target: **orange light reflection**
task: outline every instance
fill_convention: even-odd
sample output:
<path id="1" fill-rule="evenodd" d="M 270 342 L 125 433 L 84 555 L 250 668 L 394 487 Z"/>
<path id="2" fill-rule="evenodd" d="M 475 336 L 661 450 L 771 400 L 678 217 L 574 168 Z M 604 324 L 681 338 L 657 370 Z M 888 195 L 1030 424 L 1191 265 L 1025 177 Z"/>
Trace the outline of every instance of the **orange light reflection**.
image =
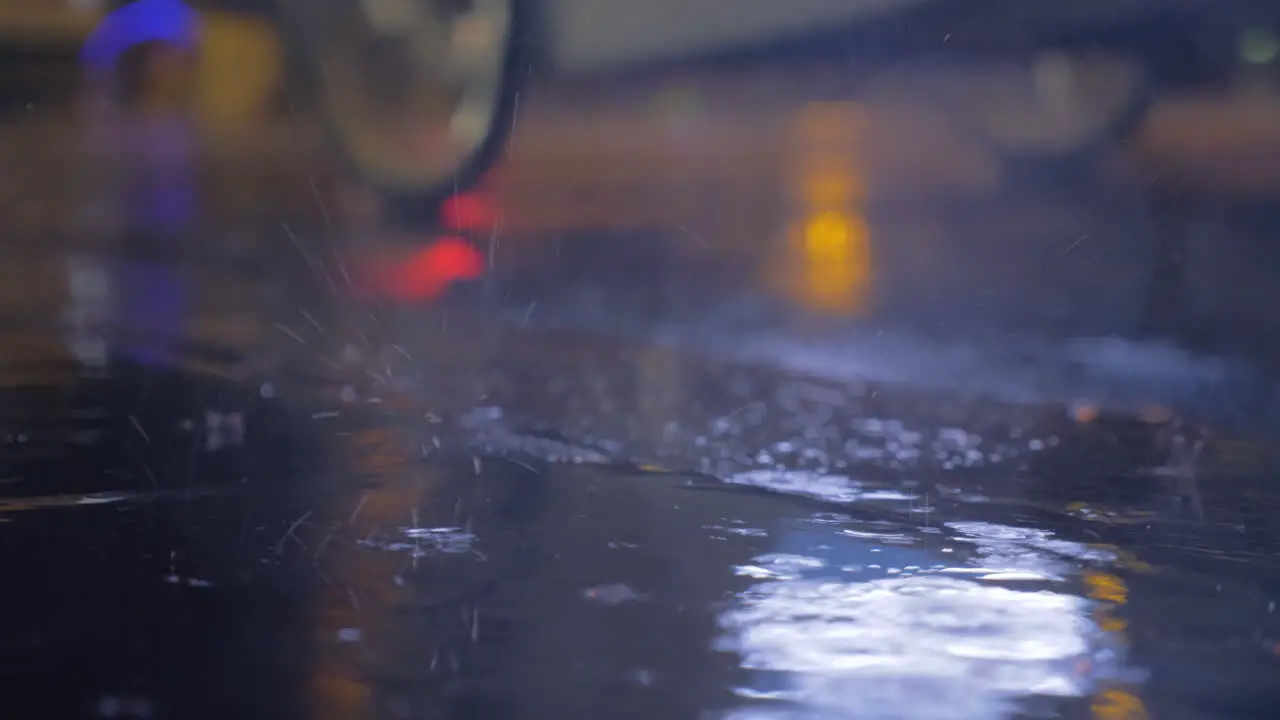
<path id="1" fill-rule="evenodd" d="M 869 231 L 862 217 L 831 211 L 817 214 L 808 219 L 803 230 L 803 253 L 805 294 L 808 304 L 815 309 L 845 313 L 859 313 L 866 308 L 866 291 L 870 282 Z"/>
<path id="2" fill-rule="evenodd" d="M 862 211 L 866 187 L 858 166 L 857 151 L 865 122 L 864 113 L 857 104 L 843 103 L 815 103 L 805 107 L 796 118 L 790 163 L 793 180 L 794 220 L 789 233 L 787 256 L 784 260 L 786 293 L 803 307 L 820 312 L 841 315 L 862 315 L 869 310 L 872 273 L 870 230 Z"/>
<path id="3" fill-rule="evenodd" d="M 1115 614 L 1116 609 L 1128 603 L 1129 595 L 1128 586 L 1122 578 L 1110 573 L 1092 571 L 1085 573 L 1084 580 L 1087 596 L 1099 602 L 1095 608 L 1093 617 L 1100 629 L 1109 634 L 1122 644 L 1128 644 L 1127 621 Z M 1147 720 L 1149 715 L 1141 698 L 1127 689 L 1120 687 L 1108 687 L 1098 692 L 1093 698 L 1090 706 L 1093 717 L 1099 720 Z"/>

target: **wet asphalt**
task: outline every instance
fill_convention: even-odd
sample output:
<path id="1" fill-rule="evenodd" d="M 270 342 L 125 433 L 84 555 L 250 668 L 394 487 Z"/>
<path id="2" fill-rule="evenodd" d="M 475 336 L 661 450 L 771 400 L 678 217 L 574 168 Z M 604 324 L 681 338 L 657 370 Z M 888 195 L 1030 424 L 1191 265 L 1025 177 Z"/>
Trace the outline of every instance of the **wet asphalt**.
<path id="1" fill-rule="evenodd" d="M 144 171 L 111 196 L 111 166 L 90 165 L 71 191 L 55 182 L 66 167 L 32 179 L 28 200 L 7 205 L 14 232 L 5 264 L 0 400 L 0 531 L 8 570 L 0 607 L 0 708 L 10 717 L 621 718 L 1261 718 L 1275 702 L 1280 569 L 1267 351 L 1215 347 L 1178 332 L 1143 334 L 1136 320 L 1102 324 L 1121 305 L 1140 316 L 1145 289 L 1105 301 L 1046 332 L 1036 282 L 1007 285 L 995 311 L 967 304 L 974 284 L 1031 273 L 1013 259 L 977 281 L 967 270 L 1007 251 L 997 234 L 971 258 L 957 250 L 904 286 L 910 252 L 876 266 L 882 301 L 870 315 L 825 313 L 760 278 L 770 252 L 711 251 L 685 233 L 612 230 L 474 237 L 490 261 L 484 277 L 433 303 L 394 298 L 361 272 L 434 238 L 393 236 L 357 215 L 346 187 L 313 161 L 209 164 L 191 193 L 202 210 L 180 222 L 119 210 L 153 190 Z M 1069 216 L 1083 201 L 1050 184 L 1038 192 L 1043 215 L 993 199 L 957 201 L 971 225 L 949 225 L 935 203 L 918 206 L 945 238 Z M 1078 262 L 1145 284 L 1151 276 L 1105 254 Z M 1088 222 L 1121 234 L 1127 220 L 1100 212 Z M 1247 246 L 1266 234 L 1239 221 L 1232 237 Z M 5 191 L 20 199 L 23 184 L 9 171 Z M 1249 306 L 1235 294 L 1218 306 Z"/>

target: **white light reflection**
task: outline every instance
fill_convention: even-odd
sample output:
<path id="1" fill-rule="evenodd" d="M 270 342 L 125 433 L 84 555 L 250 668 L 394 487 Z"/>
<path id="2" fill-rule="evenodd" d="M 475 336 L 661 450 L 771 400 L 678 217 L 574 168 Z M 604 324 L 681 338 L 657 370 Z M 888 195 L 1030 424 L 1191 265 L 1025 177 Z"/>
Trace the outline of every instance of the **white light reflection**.
<path id="1" fill-rule="evenodd" d="M 1079 562 L 1107 563 L 1116 558 L 1108 551 L 1053 537 L 1052 532 L 1031 528 L 1020 528 L 981 522 L 947 522 L 946 527 L 958 533 L 956 540 L 975 544 L 983 565 L 1004 572 L 1032 573 L 1044 578 L 1059 579 L 1075 571 Z"/>
<path id="2" fill-rule="evenodd" d="M 459 528 L 442 527 L 438 528 L 400 528 L 401 532 L 411 541 L 387 539 L 384 535 L 373 536 L 357 541 L 360 546 L 398 552 L 408 552 L 414 557 L 424 557 L 434 553 L 449 554 L 459 554 L 471 552 L 476 536 Z"/>
<path id="3" fill-rule="evenodd" d="M 759 673 L 760 686 L 740 689 L 742 697 L 770 701 L 736 709 L 727 715 L 735 720 L 762 718 L 857 718 L 861 720 L 970 720 L 1009 717 L 1018 698 L 1028 696 L 1079 696 L 1089 690 L 1080 670 L 1097 630 L 1085 616 L 1088 600 L 1050 592 L 1025 592 L 957 578 L 936 575 L 886 578 L 863 583 L 804 580 L 760 583 L 745 593 L 740 604 L 720 617 L 727 635 L 720 648 L 740 653 L 743 667 Z"/>
<path id="4" fill-rule="evenodd" d="M 719 620 L 724 633 L 717 647 L 739 654 L 742 667 L 751 672 L 749 686 L 736 690 L 745 703 L 725 715 L 733 720 L 764 718 L 805 718 L 877 720 L 983 720 L 1013 716 L 1031 698 L 1080 697 L 1097 690 L 1117 668 L 1113 643 L 1089 614 L 1094 604 L 1089 599 L 1047 590 L 1051 583 L 1085 566 L 1112 560 L 1110 552 L 1054 538 L 1050 532 L 984 523 L 954 523 L 947 526 L 955 541 L 976 545 L 975 557 L 949 566 L 934 563 L 925 549 L 867 540 L 881 531 L 873 527 L 835 529 L 829 520 L 778 529 L 775 549 L 733 569 L 735 574 L 757 580 Z M 804 495 L 829 495 L 830 476 L 808 488 L 793 474 L 786 489 Z"/>
<path id="5" fill-rule="evenodd" d="M 771 490 L 781 493 L 809 497 L 830 502 L 879 501 L 914 501 L 917 496 L 890 489 L 865 489 L 861 483 L 845 476 L 802 470 L 750 470 L 725 478 L 726 483 L 752 486 Z"/>

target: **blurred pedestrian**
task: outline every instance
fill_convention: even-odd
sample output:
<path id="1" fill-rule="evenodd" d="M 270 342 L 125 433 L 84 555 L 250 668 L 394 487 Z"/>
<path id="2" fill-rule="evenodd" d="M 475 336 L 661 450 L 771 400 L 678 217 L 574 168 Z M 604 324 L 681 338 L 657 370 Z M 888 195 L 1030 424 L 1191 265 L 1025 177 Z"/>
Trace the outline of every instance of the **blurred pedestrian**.
<path id="1" fill-rule="evenodd" d="M 196 164 L 197 139 L 189 101 L 197 60 L 199 32 L 198 14 L 180 0 L 133 0 L 111 11 L 85 41 L 81 54 L 87 95 L 83 118 L 99 172 L 108 181 L 90 193 L 112 205 L 110 216 L 123 219 L 123 226 L 94 229 L 119 234 L 119 254 L 114 271 L 120 280 L 117 325 L 122 332 L 122 351 L 136 361 L 158 364 L 172 363 L 185 331 L 189 290 L 171 253 L 184 251 L 196 219 L 198 195 Z"/>

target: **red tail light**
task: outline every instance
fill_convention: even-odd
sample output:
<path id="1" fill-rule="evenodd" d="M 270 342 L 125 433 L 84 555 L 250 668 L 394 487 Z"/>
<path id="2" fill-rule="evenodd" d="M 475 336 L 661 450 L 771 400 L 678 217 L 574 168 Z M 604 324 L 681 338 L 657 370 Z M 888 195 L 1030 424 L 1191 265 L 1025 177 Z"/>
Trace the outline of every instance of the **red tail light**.
<path id="1" fill-rule="evenodd" d="M 397 299 L 414 301 L 438 299 L 454 282 L 477 279 L 484 272 L 485 262 L 483 255 L 467 241 L 457 237 L 447 237 L 423 249 L 384 267 L 377 275 L 381 280 L 379 289 Z"/>

